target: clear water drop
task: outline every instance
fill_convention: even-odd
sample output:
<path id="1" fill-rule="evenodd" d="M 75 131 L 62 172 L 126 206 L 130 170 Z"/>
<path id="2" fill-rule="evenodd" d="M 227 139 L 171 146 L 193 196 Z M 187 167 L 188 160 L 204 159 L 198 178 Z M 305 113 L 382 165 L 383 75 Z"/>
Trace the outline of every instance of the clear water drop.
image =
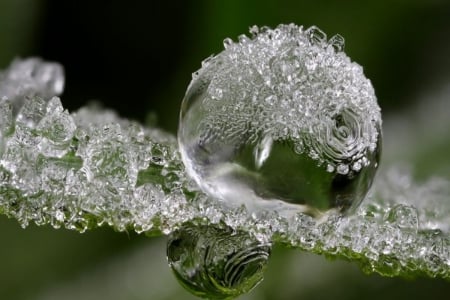
<path id="1" fill-rule="evenodd" d="M 210 59 L 208 65 L 202 67 L 190 84 L 182 104 L 178 137 L 182 158 L 189 174 L 193 177 L 203 190 L 226 205 L 245 205 L 251 209 L 277 209 L 281 214 L 302 211 L 315 216 L 333 209 L 345 211 L 360 204 L 370 187 L 379 162 L 381 139 L 381 116 L 372 85 L 364 75 L 360 66 L 350 60 L 343 52 L 329 51 L 326 35 L 315 26 L 306 30 L 292 24 L 279 26 L 275 29 L 265 29 L 243 43 L 236 43 Z M 339 37 L 339 45 L 344 43 Z"/>
<path id="2" fill-rule="evenodd" d="M 182 286 L 195 295 L 203 298 L 214 299 L 233 299 L 240 295 L 248 292 L 261 282 L 270 254 L 271 248 L 269 244 L 261 242 L 251 237 L 246 232 L 237 232 L 228 227 L 224 228 L 217 226 L 203 226 L 186 225 L 172 234 L 169 238 L 167 246 L 167 256 L 169 265 Z"/>

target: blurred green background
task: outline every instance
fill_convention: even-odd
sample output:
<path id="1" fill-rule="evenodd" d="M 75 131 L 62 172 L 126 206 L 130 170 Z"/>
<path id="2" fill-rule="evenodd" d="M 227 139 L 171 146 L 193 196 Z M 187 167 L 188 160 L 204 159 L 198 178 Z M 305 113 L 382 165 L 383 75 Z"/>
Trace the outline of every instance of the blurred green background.
<path id="1" fill-rule="evenodd" d="M 346 38 L 346 53 L 364 67 L 365 73 L 372 81 L 385 116 L 404 116 L 412 124 L 416 121 L 410 107 L 419 107 L 433 96 L 433 92 L 449 85 L 450 71 L 450 2 L 445 0 L 401 1 L 237 1 L 90 1 L 0 0 L 0 69 L 5 68 L 14 57 L 39 56 L 62 63 L 66 71 L 66 89 L 62 97 L 64 106 L 72 111 L 94 99 L 118 111 L 122 116 L 144 122 L 151 116 L 157 115 L 157 125 L 176 133 L 179 106 L 192 73 L 200 67 L 200 62 L 211 54 L 221 52 L 224 37 L 236 38 L 253 24 L 274 26 L 292 22 L 306 26 L 317 25 L 330 36 L 339 33 Z M 165 262 L 165 238 L 150 239 L 131 233 L 117 233 L 105 228 L 83 234 L 62 230 L 31 226 L 24 230 L 13 220 L 0 215 L 0 233 L 3 237 L 0 243 L 0 299 L 192 299 L 176 283 Z M 411 281 L 364 275 L 354 264 L 339 261 L 331 262 L 319 257 L 290 250 L 276 248 L 264 283 L 245 299 L 422 299 L 428 296 L 447 298 L 450 293 L 450 283 L 439 280 L 421 279 Z M 410 142 L 385 160 L 411 159 L 419 166 L 417 176 L 449 175 L 450 128 L 446 127 L 436 140 L 437 146 L 418 149 L 419 142 Z M 433 129 L 433 115 L 424 124 Z M 450 92 L 441 97 L 450 98 Z M 450 117 L 450 110 L 444 113 Z M 447 163 L 441 163 L 444 156 Z"/>

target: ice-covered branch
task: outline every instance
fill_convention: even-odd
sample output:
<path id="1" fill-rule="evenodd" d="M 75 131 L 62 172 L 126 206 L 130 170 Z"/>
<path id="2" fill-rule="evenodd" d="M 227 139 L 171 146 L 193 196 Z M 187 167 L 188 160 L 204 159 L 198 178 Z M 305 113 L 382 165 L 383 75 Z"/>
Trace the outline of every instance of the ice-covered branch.
<path id="1" fill-rule="evenodd" d="M 84 108 L 71 115 L 65 110 L 56 94 L 62 92 L 63 79 L 60 65 L 44 63 L 38 59 L 30 59 L 23 61 L 17 61 L 1 75 L 0 107 L 1 113 L 1 208 L 4 213 L 17 219 L 25 227 L 31 220 L 38 224 L 50 223 L 55 227 L 62 226 L 83 231 L 91 227 L 108 224 L 119 230 L 133 229 L 140 232 L 156 228 L 166 230 L 188 218 L 185 214 L 176 214 L 179 206 L 186 205 L 187 196 L 195 193 L 188 191 L 188 185 L 177 151 L 174 137 L 157 129 L 144 128 L 138 124 L 121 119 L 113 112 L 92 107 Z"/>
<path id="2" fill-rule="evenodd" d="M 223 207 L 216 201 L 211 201 L 186 175 L 174 136 L 155 128 L 148 128 L 120 118 L 114 112 L 96 107 L 85 107 L 74 113 L 66 112 L 57 96 L 62 90 L 64 80 L 60 65 L 45 63 L 37 58 L 15 62 L 0 75 L 0 212 L 17 220 L 24 227 L 33 222 L 39 225 L 49 224 L 56 228 L 64 227 L 81 231 L 108 224 L 118 231 L 131 230 L 141 232 L 169 234 L 186 222 L 198 224 L 215 224 L 245 231 L 262 240 L 271 240 L 301 249 L 334 257 L 341 257 L 360 262 L 365 270 L 391 276 L 401 275 L 406 276 L 422 275 L 450 278 L 449 184 L 446 180 L 432 180 L 421 186 L 412 183 L 411 178 L 394 170 L 381 172 L 373 192 L 354 213 L 346 215 L 331 215 L 328 219 L 320 221 L 300 213 L 290 217 L 282 216 L 273 211 L 248 212 L 244 207 L 235 208 Z"/>

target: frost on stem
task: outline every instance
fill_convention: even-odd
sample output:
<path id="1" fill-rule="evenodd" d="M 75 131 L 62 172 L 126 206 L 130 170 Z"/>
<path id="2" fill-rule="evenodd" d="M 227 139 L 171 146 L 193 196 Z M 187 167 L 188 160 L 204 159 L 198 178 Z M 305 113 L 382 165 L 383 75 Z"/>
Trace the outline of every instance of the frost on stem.
<path id="1" fill-rule="evenodd" d="M 0 168 L 1 186 L 1 208 L 5 213 L 18 219 L 24 227 L 31 221 L 41 224 L 49 223 L 56 227 L 62 226 L 83 231 L 88 228 L 106 223 L 120 230 L 133 229 L 140 232 L 151 230 L 156 219 L 161 219 L 158 229 L 168 230 L 174 224 L 184 221 L 185 215 L 170 217 L 187 201 L 183 191 L 187 185 L 176 149 L 175 138 L 157 129 L 145 129 L 140 125 L 119 119 L 113 112 L 92 107 L 81 109 L 73 114 L 69 114 L 56 96 L 63 89 L 55 89 L 51 82 L 59 82 L 61 87 L 64 80 L 60 65 L 42 62 L 37 58 L 21 61 L 15 61 L 10 68 L 1 74 L 0 94 L 1 126 L 1 164 Z"/>
<path id="2" fill-rule="evenodd" d="M 140 125 L 120 118 L 111 111 L 92 107 L 83 108 L 74 113 L 69 113 L 63 108 L 57 95 L 61 93 L 64 80 L 60 66 L 33 58 L 15 62 L 0 74 L 0 213 L 17 219 L 24 228 L 32 221 L 39 225 L 49 224 L 56 228 L 62 227 L 81 231 L 107 224 L 117 230 L 134 230 L 138 232 L 161 232 L 168 235 L 186 222 L 201 224 L 215 223 L 250 233 L 260 240 L 271 240 L 304 250 L 357 261 L 369 272 L 377 272 L 390 276 L 400 275 L 411 276 L 418 274 L 436 277 L 450 278 L 450 238 L 448 230 L 450 208 L 448 200 L 450 194 L 448 181 L 434 180 L 422 186 L 407 182 L 409 178 L 390 172 L 381 173 L 375 185 L 374 195 L 366 200 L 353 214 L 345 217 L 334 215 L 321 223 L 302 213 L 291 217 L 283 217 L 272 211 L 261 211 L 250 214 L 243 208 L 228 208 L 208 199 L 187 177 L 173 136 L 156 128 L 145 128 Z"/>

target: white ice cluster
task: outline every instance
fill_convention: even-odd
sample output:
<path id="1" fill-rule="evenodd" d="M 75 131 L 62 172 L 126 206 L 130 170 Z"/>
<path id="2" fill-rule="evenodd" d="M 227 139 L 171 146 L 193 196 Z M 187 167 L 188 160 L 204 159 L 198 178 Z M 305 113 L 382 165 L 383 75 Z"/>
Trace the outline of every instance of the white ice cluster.
<path id="1" fill-rule="evenodd" d="M 250 30 L 252 37 L 241 35 L 236 43 L 227 37 L 224 42 L 225 51 L 204 61 L 201 70 L 194 74 L 192 84 L 195 82 L 196 76 L 209 78 L 205 99 L 201 102 L 207 112 L 198 126 L 198 131 L 202 132 L 204 143 L 211 143 L 210 139 L 220 138 L 237 143 L 250 143 L 263 137 L 282 141 L 290 140 L 295 142 L 294 149 L 297 154 L 305 153 L 322 164 L 331 172 L 336 171 L 345 175 L 352 170 L 359 171 L 370 163 L 368 152 L 374 152 L 377 146 L 381 124 L 381 114 L 371 82 L 364 76 L 362 67 L 353 61 L 343 52 L 344 40 L 342 36 L 336 35 L 328 39 L 326 34 L 315 26 L 306 29 L 293 24 L 279 26 L 274 29 L 254 26 Z"/>
<path id="2" fill-rule="evenodd" d="M 83 108 L 71 115 L 62 106 L 57 94 L 61 93 L 64 80 L 62 66 L 33 58 L 14 62 L 9 69 L 0 74 L 0 175 L 0 211 L 17 218 L 24 227 L 31 221 L 41 224 L 50 223 L 56 227 L 62 226 L 83 231 L 90 227 L 106 223 L 120 230 L 133 229 L 140 232 L 151 230 L 157 217 L 175 213 L 178 206 L 186 201 L 182 191 L 184 176 L 174 137 L 157 129 L 146 129 L 135 123 L 120 119 L 114 112 L 93 107 Z M 167 217 L 175 223 L 185 220 Z"/>
<path id="3" fill-rule="evenodd" d="M 444 181 L 432 181 L 424 186 L 409 185 L 381 174 L 373 195 L 351 216 L 334 215 L 321 222 L 300 213 L 292 218 L 284 218 L 273 212 L 248 213 L 243 207 L 230 209 L 208 199 L 186 176 L 173 136 L 158 129 L 148 128 L 120 118 L 111 111 L 90 107 L 83 108 L 74 113 L 65 111 L 57 95 L 61 92 L 64 81 L 62 67 L 36 59 L 14 61 L 8 69 L 0 73 L 0 213 L 17 219 L 23 227 L 32 222 L 82 231 L 102 225 L 109 225 L 118 230 L 133 230 L 140 232 L 168 234 L 186 222 L 197 224 L 222 224 L 251 233 L 261 240 L 271 240 L 309 251 L 359 261 L 367 271 L 390 275 L 428 275 L 434 277 L 450 278 L 450 243 L 448 211 L 449 183 Z M 435 199 L 432 208 L 419 205 L 421 198 Z"/>

